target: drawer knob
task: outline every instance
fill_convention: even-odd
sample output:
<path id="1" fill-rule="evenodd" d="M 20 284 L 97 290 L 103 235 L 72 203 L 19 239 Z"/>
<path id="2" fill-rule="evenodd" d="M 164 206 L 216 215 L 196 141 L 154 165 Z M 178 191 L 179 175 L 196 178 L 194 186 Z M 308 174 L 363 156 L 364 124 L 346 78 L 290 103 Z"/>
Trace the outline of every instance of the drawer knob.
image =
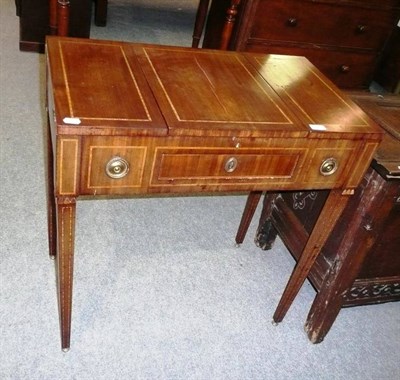
<path id="1" fill-rule="evenodd" d="M 295 18 L 289 18 L 287 21 L 287 25 L 291 27 L 296 27 L 298 23 L 298 20 Z"/>
<path id="2" fill-rule="evenodd" d="M 320 167 L 320 173 L 325 176 L 327 176 L 331 175 L 335 173 L 338 167 L 338 163 L 336 159 L 334 158 L 328 158 L 324 160 L 323 161 Z"/>
<path id="3" fill-rule="evenodd" d="M 350 67 L 351 66 L 347 65 L 344 64 L 340 66 L 340 70 L 342 73 L 346 73 L 350 72 Z"/>
<path id="4" fill-rule="evenodd" d="M 238 163 L 237 159 L 234 157 L 230 157 L 226 162 L 224 168 L 226 172 L 231 173 L 235 171 L 237 167 Z"/>
<path id="5" fill-rule="evenodd" d="M 108 161 L 108 162 L 105 170 L 108 177 L 115 179 L 122 178 L 128 174 L 129 170 L 129 162 L 124 159 L 120 157 L 113 157 L 112 159 Z"/>
<path id="6" fill-rule="evenodd" d="M 367 28 L 365 25 L 360 25 L 362 24 L 358 25 L 357 24 L 356 31 L 357 33 L 362 34 L 366 32 Z"/>

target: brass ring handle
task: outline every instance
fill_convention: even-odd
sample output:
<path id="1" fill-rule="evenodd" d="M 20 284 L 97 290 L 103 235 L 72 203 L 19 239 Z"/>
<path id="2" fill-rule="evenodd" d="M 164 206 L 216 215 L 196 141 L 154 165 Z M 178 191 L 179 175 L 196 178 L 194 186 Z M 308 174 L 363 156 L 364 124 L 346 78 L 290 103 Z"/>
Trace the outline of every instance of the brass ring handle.
<path id="1" fill-rule="evenodd" d="M 113 179 L 123 178 L 124 177 L 128 174 L 129 170 L 129 162 L 127 161 L 123 158 L 116 156 L 109 160 L 107 164 L 105 169 L 107 176 L 108 176 Z"/>
<path id="2" fill-rule="evenodd" d="M 322 174 L 324 176 L 328 176 L 333 174 L 337 171 L 338 167 L 338 163 L 336 159 L 331 157 L 324 160 L 323 161 L 320 167 L 320 174 Z"/>
<path id="3" fill-rule="evenodd" d="M 230 157 L 226 162 L 224 168 L 227 173 L 231 173 L 235 171 L 237 167 L 238 163 L 237 159 L 234 157 Z"/>

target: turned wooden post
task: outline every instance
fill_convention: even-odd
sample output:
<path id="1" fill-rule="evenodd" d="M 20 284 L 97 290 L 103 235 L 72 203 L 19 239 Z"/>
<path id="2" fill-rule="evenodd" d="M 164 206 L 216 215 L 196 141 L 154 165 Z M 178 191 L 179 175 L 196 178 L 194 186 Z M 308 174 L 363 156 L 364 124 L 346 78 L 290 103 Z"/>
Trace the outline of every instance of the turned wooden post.
<path id="1" fill-rule="evenodd" d="M 70 4 L 70 0 L 49 0 L 49 30 L 50 28 L 49 34 L 51 35 L 68 36 L 69 30 L 69 24 Z"/>
<path id="2" fill-rule="evenodd" d="M 222 33 L 220 49 L 223 50 L 227 50 L 229 45 L 232 34 L 233 28 L 236 20 L 236 16 L 238 12 L 237 9 L 239 6 L 241 2 L 241 0 L 232 0 L 230 6 L 227 11 L 226 21 L 225 22 Z"/>
<path id="3" fill-rule="evenodd" d="M 69 25 L 70 5 L 70 1 L 68 0 L 58 0 L 57 5 L 57 35 L 62 36 L 68 36 L 69 32 Z"/>

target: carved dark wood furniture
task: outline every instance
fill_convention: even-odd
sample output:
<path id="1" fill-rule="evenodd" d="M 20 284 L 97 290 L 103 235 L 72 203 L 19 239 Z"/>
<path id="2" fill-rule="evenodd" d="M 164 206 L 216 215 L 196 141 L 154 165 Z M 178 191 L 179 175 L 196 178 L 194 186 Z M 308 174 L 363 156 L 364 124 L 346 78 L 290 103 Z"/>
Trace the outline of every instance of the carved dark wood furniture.
<path id="1" fill-rule="evenodd" d="M 316 343 L 323 340 L 342 307 L 400 300 L 400 97 L 357 93 L 351 97 L 387 131 L 383 141 L 376 153 L 373 162 L 339 220 L 311 271 L 308 278 L 317 290 L 317 295 L 307 319 L 306 328 L 310 339 Z M 329 191 L 308 191 L 266 195 L 255 242 L 263 249 L 270 249 L 278 233 L 294 257 L 298 259 L 328 195 Z"/>
<path id="2" fill-rule="evenodd" d="M 70 347 L 75 217 L 77 199 L 83 196 L 97 197 L 154 193 L 182 193 L 332 189 L 289 282 L 279 312 L 283 317 L 308 273 L 311 266 L 353 192 L 361 180 L 381 139 L 381 131 L 369 117 L 304 58 L 137 44 L 56 37 L 48 37 L 47 46 L 49 137 L 49 238 L 51 256 L 56 256 L 62 342 L 62 349 Z"/>
<path id="3" fill-rule="evenodd" d="M 221 45 L 233 50 L 305 56 L 339 87 L 352 89 L 368 87 L 376 70 L 380 66 L 384 49 L 392 33 L 396 30 L 400 15 L 400 0 L 394 0 L 240 0 L 214 0 L 211 4 L 204 38 L 203 47 L 220 49 Z"/>
<path id="4" fill-rule="evenodd" d="M 44 52 L 45 42 L 45 35 L 58 34 L 56 16 L 57 0 L 16 0 L 17 15 L 19 16 L 20 28 L 20 38 L 19 47 L 21 51 L 25 51 Z M 70 5 L 68 21 L 68 34 L 73 37 L 79 37 L 88 38 L 90 35 L 90 25 L 92 4 L 92 0 L 69 0 Z M 61 1 L 60 6 L 65 6 L 65 2 Z"/>

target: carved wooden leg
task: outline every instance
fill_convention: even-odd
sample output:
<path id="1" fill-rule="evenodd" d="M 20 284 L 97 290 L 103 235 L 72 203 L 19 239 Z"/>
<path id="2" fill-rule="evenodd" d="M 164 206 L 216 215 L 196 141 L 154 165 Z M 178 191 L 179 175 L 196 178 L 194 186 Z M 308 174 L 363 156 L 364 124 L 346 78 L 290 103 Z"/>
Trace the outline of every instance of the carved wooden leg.
<path id="1" fill-rule="evenodd" d="M 54 187 L 54 166 L 53 151 L 51 137 L 50 125 L 48 122 L 47 151 L 47 165 L 48 163 L 47 172 L 47 199 L 48 221 L 48 230 L 49 250 L 50 258 L 54 259 L 56 255 L 57 249 L 57 236 L 56 213 L 56 209 Z"/>
<path id="2" fill-rule="evenodd" d="M 343 297 L 351 287 L 370 249 L 381 234 L 386 219 L 392 208 L 392 203 L 396 193 L 396 187 L 386 187 L 385 180 L 376 172 L 370 169 L 362 186 L 358 188 L 355 195 L 351 200 L 351 206 L 347 207 L 343 219 L 350 222 L 347 227 L 346 232 L 339 246 L 335 260 L 327 274 L 310 310 L 305 326 L 309 338 L 314 344 L 322 341 L 328 332 L 336 318 L 343 304 Z M 370 212 L 379 208 L 379 213 Z M 365 182 L 369 183 L 364 187 Z M 373 220 L 370 215 L 374 215 Z"/>
<path id="3" fill-rule="evenodd" d="M 278 305 L 273 317 L 274 322 L 278 323 L 282 321 L 286 313 L 308 275 L 310 270 L 322 248 L 343 211 L 349 199 L 349 194 L 343 195 L 341 189 L 330 190 L 329 195 L 313 230 L 301 255 L 297 264 L 294 269 L 287 285 Z"/>
<path id="4" fill-rule="evenodd" d="M 94 21 L 96 26 L 106 26 L 107 18 L 107 16 L 108 0 L 96 0 L 95 3 L 95 12 Z"/>
<path id="5" fill-rule="evenodd" d="M 271 216 L 275 201 L 279 194 L 275 193 L 267 193 L 264 198 L 262 212 L 260 218 L 259 225 L 256 233 L 255 242 L 257 246 L 264 250 L 268 250 L 271 249 L 276 239 L 278 233 L 273 224 L 271 220 Z"/>
<path id="6" fill-rule="evenodd" d="M 192 42 L 192 46 L 193 48 L 197 48 L 199 44 L 204 27 L 205 22 L 209 5 L 209 0 L 200 0 L 196 15 Z"/>
<path id="7" fill-rule="evenodd" d="M 70 5 L 70 1 L 68 0 L 58 0 L 57 5 L 57 35 L 60 36 L 68 36 L 69 32 L 69 27 Z"/>
<path id="8" fill-rule="evenodd" d="M 241 2 L 241 0 L 232 0 L 230 6 L 227 11 L 227 15 L 225 23 L 222 32 L 220 47 L 221 50 L 227 50 L 230 42 L 234 26 L 236 20 L 236 16 L 238 12 L 237 9 L 239 6 Z"/>
<path id="9" fill-rule="evenodd" d="M 57 198 L 57 214 L 58 248 L 56 259 L 58 294 L 59 309 L 62 350 L 67 352 L 70 346 L 71 322 L 72 294 L 73 272 L 74 243 L 75 233 L 76 198 Z"/>
<path id="10" fill-rule="evenodd" d="M 235 240 L 237 244 L 241 244 L 243 242 L 252 219 L 260 199 L 262 192 L 260 191 L 252 191 L 248 196 L 239 227 L 237 233 Z"/>

